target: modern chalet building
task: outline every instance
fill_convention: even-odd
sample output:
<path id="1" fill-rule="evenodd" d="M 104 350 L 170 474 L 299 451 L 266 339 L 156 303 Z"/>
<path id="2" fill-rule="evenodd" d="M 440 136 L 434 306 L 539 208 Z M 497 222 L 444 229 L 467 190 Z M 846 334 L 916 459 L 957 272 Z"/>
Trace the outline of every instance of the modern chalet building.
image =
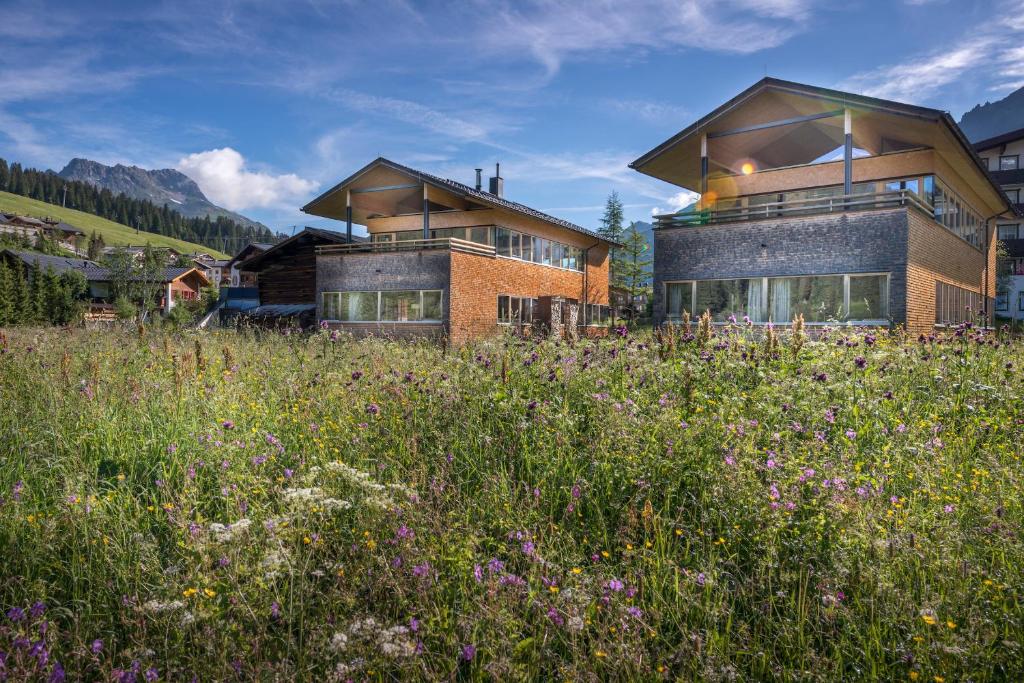
<path id="1" fill-rule="evenodd" d="M 694 210 L 656 217 L 654 260 L 654 314 L 657 322 L 678 320 L 686 311 L 695 316 L 708 309 L 716 321 L 748 317 L 753 323 L 788 323 L 801 313 L 808 324 L 901 325 L 914 332 L 926 332 L 990 310 L 995 291 L 995 219 L 1013 212 L 1009 199 L 984 166 L 952 118 L 940 111 L 766 77 L 632 163 L 635 170 L 701 194 Z"/>
<path id="2" fill-rule="evenodd" d="M 557 333 L 605 324 L 608 304 L 608 241 L 593 232 L 505 198 L 499 168 L 484 191 L 479 168 L 475 187 L 422 172 L 379 157 L 302 208 L 308 214 L 345 221 L 347 240 L 315 246 L 315 276 L 317 319 L 324 325 L 357 333 L 446 336 L 455 344 L 496 332 L 504 326 L 542 326 Z M 352 222 L 366 226 L 370 239 L 357 243 L 351 236 Z M 275 249 L 254 258 L 247 266 L 271 259 Z"/>
<path id="3" fill-rule="evenodd" d="M 1024 206 L 1021 195 L 1024 190 L 1024 129 L 1019 129 L 975 143 L 975 149 L 995 180 L 1000 183 L 1011 202 L 1015 203 L 1016 213 L 999 219 L 997 226 L 997 237 L 1005 246 L 1006 256 L 998 266 L 1011 274 L 1006 291 L 997 293 L 995 304 L 996 316 L 1024 321 Z"/>

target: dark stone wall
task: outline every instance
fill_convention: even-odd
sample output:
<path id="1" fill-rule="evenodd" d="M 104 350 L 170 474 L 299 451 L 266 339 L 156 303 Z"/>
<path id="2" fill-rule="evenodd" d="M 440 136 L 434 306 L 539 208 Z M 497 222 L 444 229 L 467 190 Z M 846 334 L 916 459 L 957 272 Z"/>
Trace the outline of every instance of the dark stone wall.
<path id="1" fill-rule="evenodd" d="M 426 250 L 411 252 L 357 253 L 341 255 L 333 254 L 317 255 L 317 314 L 319 319 L 322 313 L 322 292 L 331 291 L 404 290 L 443 289 L 443 312 L 445 323 L 449 318 L 450 282 L 450 252 L 446 250 Z"/>
<path id="2" fill-rule="evenodd" d="M 908 232 L 907 208 L 879 211 L 853 212 L 837 215 L 794 217 L 705 226 L 654 230 L 654 320 L 659 323 L 665 320 L 664 282 L 668 281 L 877 272 L 890 272 L 890 315 L 897 324 L 906 320 Z"/>

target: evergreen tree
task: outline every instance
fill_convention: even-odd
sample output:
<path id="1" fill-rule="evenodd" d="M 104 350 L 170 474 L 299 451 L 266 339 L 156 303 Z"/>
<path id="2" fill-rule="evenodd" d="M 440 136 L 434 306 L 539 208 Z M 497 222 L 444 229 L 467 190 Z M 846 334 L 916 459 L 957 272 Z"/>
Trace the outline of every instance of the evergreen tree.
<path id="1" fill-rule="evenodd" d="M 39 318 L 39 322 L 55 323 L 61 301 L 60 285 L 58 277 L 51 267 L 47 267 L 40 275 L 40 281 L 37 295 L 39 299 L 37 306 Z"/>
<path id="2" fill-rule="evenodd" d="M 607 200 L 604 215 L 600 220 L 601 226 L 598 230 L 598 234 L 608 240 L 621 243 L 623 238 L 624 207 L 616 191 L 613 191 Z M 609 274 L 610 284 L 614 286 L 625 286 L 621 273 L 621 265 L 622 255 L 621 250 L 613 248 L 609 251 Z"/>
<path id="3" fill-rule="evenodd" d="M 23 322 L 30 323 L 36 323 L 44 321 L 46 316 L 46 298 L 45 285 L 42 272 L 38 264 L 34 262 L 28 269 L 27 277 L 27 281 L 29 296 L 28 308 L 26 318 Z"/>
<path id="4" fill-rule="evenodd" d="M 32 321 L 32 300 L 28 285 L 25 278 L 25 270 L 19 262 L 11 270 L 12 279 L 11 296 L 14 305 L 13 307 L 11 321 L 12 324 L 24 324 Z"/>
<path id="5" fill-rule="evenodd" d="M 637 224 L 633 221 L 627 230 L 623 239 L 624 246 L 622 259 L 619 265 L 620 275 L 629 294 L 630 305 L 632 309 L 638 296 L 650 293 L 650 281 L 651 275 L 648 269 L 653 261 L 649 258 L 650 248 L 644 234 L 637 229 Z"/>
<path id="6" fill-rule="evenodd" d="M 15 304 L 13 286 L 14 288 L 12 273 L 5 260 L 0 260 L 0 326 L 10 325 L 14 322 Z"/>
<path id="7" fill-rule="evenodd" d="M 63 272 L 58 279 L 55 299 L 52 310 L 51 320 L 54 324 L 65 325 L 76 323 L 82 319 L 85 311 L 85 299 L 88 292 L 88 284 L 84 275 L 75 269 Z"/>
<path id="8" fill-rule="evenodd" d="M 7 191 L 10 173 L 7 163 L 4 159 L 0 159 L 0 191 Z"/>

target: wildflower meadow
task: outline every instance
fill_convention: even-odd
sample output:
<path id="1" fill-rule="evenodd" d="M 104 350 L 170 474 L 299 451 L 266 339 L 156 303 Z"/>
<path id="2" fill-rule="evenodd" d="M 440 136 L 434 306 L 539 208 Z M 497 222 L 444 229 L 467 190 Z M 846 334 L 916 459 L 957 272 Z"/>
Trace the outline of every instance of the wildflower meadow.
<path id="1" fill-rule="evenodd" d="M 605 339 L 568 342 L 510 336 L 455 349 L 425 342 L 354 340 L 325 331 L 311 334 L 13 329 L 0 340 L 0 680 L 222 681 L 227 680 L 852 680 L 983 681 L 1024 679 L 1022 495 L 1024 418 L 1023 344 L 966 326 L 926 339 L 833 329 L 812 340 L 800 334 L 760 335 L 740 325 L 648 332 L 616 331 Z"/>

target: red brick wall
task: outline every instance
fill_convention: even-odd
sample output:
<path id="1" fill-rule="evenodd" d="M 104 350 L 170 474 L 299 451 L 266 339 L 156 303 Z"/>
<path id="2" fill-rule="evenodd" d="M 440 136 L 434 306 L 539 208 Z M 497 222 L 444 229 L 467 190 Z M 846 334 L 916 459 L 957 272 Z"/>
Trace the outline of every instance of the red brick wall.
<path id="1" fill-rule="evenodd" d="M 457 344 L 495 333 L 499 327 L 497 323 L 497 298 L 499 294 L 536 298 L 543 296 L 560 296 L 594 304 L 608 305 L 608 250 L 604 244 L 589 250 L 586 279 L 584 273 L 539 265 L 510 258 L 492 257 L 456 251 L 451 252 L 451 279 L 449 307 L 449 332 L 452 343 Z"/>
<path id="2" fill-rule="evenodd" d="M 992 239 L 987 256 L 967 243 L 945 228 L 914 210 L 908 211 L 907 330 L 914 333 L 930 332 L 934 327 L 935 317 L 935 298 L 936 280 L 981 293 L 985 290 L 983 282 L 985 265 L 989 262 L 989 297 L 994 296 L 995 279 L 994 272 L 995 245 Z"/>

